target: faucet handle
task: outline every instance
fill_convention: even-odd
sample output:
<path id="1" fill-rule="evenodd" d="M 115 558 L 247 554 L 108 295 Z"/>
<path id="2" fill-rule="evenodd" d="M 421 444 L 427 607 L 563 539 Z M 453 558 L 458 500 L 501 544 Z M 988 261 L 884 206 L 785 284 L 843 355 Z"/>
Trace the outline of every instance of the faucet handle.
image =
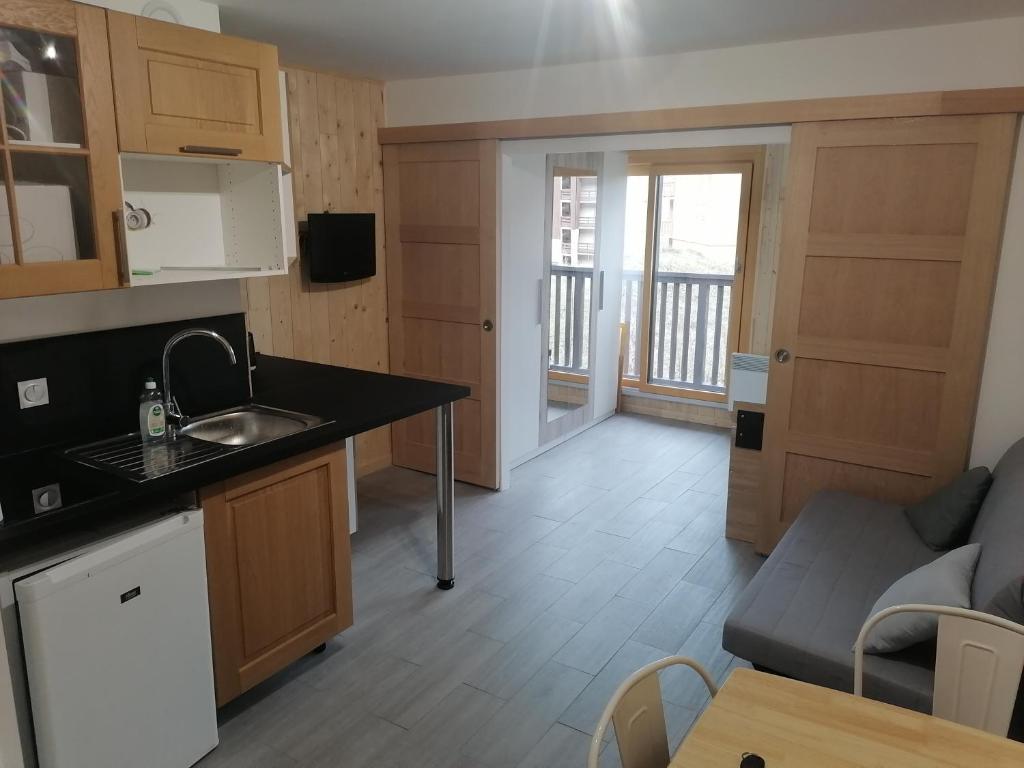
<path id="1" fill-rule="evenodd" d="M 166 415 L 176 420 L 180 426 L 184 426 L 189 418 L 182 413 L 176 397 L 172 396 L 165 404 Z"/>

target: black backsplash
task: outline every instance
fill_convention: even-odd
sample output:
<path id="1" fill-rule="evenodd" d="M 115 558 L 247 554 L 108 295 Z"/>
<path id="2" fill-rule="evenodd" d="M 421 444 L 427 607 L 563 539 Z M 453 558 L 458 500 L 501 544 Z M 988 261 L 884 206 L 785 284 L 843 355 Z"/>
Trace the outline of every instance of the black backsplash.
<path id="1" fill-rule="evenodd" d="M 0 345 L 0 456 L 55 445 L 80 444 L 138 430 L 138 398 L 146 378 L 152 376 L 163 390 L 161 361 L 164 344 L 175 332 L 190 327 L 207 328 L 223 335 L 235 350 L 239 363 L 233 367 L 221 346 L 207 338 L 188 338 L 176 345 L 171 357 L 171 370 L 175 396 L 186 414 L 195 415 L 238 405 L 249 400 L 246 330 L 242 313 L 9 343 Z M 17 381 L 47 377 L 50 405 L 20 410 L 17 390 Z"/>

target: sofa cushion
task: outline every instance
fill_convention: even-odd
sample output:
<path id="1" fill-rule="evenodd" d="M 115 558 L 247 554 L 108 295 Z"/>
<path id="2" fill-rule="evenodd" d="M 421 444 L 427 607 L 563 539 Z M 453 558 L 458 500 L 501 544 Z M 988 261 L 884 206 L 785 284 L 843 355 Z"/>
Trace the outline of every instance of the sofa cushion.
<path id="1" fill-rule="evenodd" d="M 982 544 L 982 553 L 975 575 L 972 591 L 972 605 L 982 609 L 1010 581 L 1024 573 L 1024 439 L 1011 447 L 999 462 L 993 473 L 993 483 L 980 510 L 968 541 Z"/>
<path id="2" fill-rule="evenodd" d="M 1019 576 L 1006 585 L 984 606 L 979 609 L 986 613 L 1024 625 L 1024 576 Z"/>
<path id="3" fill-rule="evenodd" d="M 961 474 L 951 482 L 938 490 L 922 501 L 906 508 L 905 513 L 912 526 L 922 539 L 931 549 L 944 551 L 962 545 L 966 540 L 992 482 L 992 476 L 987 467 L 976 467 Z"/>
<path id="4" fill-rule="evenodd" d="M 890 607 L 912 603 L 965 608 L 970 608 L 970 596 L 973 577 L 981 550 L 981 545 L 976 543 L 958 548 L 900 578 L 880 596 L 869 612 L 870 617 Z M 864 647 L 867 653 L 891 653 L 937 637 L 939 618 L 937 614 L 908 612 L 887 617 L 875 626 L 865 640 Z"/>
<path id="5" fill-rule="evenodd" d="M 853 690 L 853 644 L 876 599 L 897 579 L 940 556 L 921 541 L 898 506 L 834 491 L 825 491 L 812 498 L 795 523 L 740 596 L 724 626 L 723 647 L 739 657 L 794 678 L 840 690 Z M 935 650 L 923 644 L 898 653 L 865 658 L 865 694 L 902 706 L 930 713 Z"/>

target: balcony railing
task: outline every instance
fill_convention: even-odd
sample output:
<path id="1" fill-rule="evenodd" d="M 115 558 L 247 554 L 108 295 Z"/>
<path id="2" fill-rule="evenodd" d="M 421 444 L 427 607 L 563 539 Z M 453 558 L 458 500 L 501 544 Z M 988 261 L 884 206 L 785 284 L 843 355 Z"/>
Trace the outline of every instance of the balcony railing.
<path id="1" fill-rule="evenodd" d="M 594 256 L 594 242 L 581 242 L 583 241 L 577 243 L 577 253 L 581 255 L 587 255 Z"/>
<path id="2" fill-rule="evenodd" d="M 549 369 L 566 372 L 585 373 L 589 368 L 589 338 L 591 286 L 594 270 L 590 267 L 552 265 L 550 288 L 549 355 Z"/>
<path id="3" fill-rule="evenodd" d="M 578 216 L 578 223 L 581 228 L 593 228 L 596 223 L 596 217 L 586 216 Z"/>
<path id="4" fill-rule="evenodd" d="M 651 383 L 721 393 L 725 392 L 725 360 L 733 276 L 669 272 L 660 272 L 655 275 L 652 298 L 654 310 L 651 327 L 649 376 Z M 641 294 L 643 290 L 643 273 L 638 271 L 624 271 L 621 320 L 629 325 L 629 336 L 624 375 L 637 378 L 640 372 Z"/>

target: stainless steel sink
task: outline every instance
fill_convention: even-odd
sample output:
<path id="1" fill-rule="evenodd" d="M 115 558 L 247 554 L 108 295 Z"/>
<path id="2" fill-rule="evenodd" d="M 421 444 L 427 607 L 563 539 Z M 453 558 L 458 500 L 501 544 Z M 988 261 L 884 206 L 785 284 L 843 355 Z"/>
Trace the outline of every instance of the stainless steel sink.
<path id="1" fill-rule="evenodd" d="M 266 442 L 300 432 L 323 423 L 323 419 L 305 414 L 255 405 L 251 405 L 216 413 L 194 419 L 186 426 L 179 429 L 178 433 L 197 439 L 229 446 L 248 446 Z"/>

